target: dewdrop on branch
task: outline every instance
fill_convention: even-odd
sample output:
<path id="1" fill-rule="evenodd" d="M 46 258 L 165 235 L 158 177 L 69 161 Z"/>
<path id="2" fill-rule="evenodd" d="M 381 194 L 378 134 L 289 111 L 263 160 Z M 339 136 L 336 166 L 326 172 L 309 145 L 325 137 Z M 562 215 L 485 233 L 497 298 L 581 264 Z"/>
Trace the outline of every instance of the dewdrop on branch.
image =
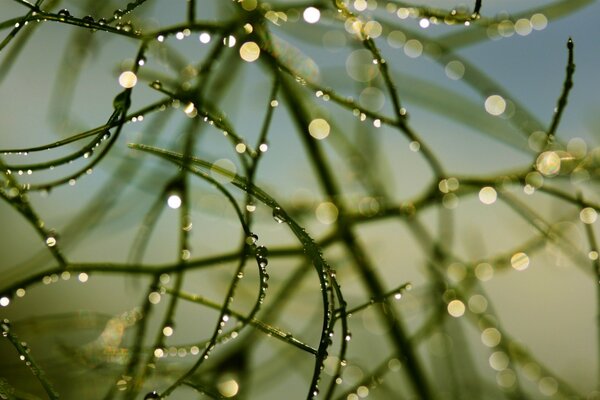
<path id="1" fill-rule="evenodd" d="M 129 89 L 134 87 L 137 83 L 137 77 L 135 73 L 131 71 L 125 71 L 120 74 L 120 75 L 118 79 L 119 84 L 124 88 Z"/>
<path id="2" fill-rule="evenodd" d="M 177 209 L 181 206 L 182 202 L 181 198 L 178 194 L 174 193 L 168 196 L 167 201 L 168 206 L 173 209 Z"/>
<path id="3" fill-rule="evenodd" d="M 255 42 L 246 42 L 241 45 L 239 51 L 240 57 L 245 61 L 250 63 L 255 61 L 259 58 L 260 54 L 260 48 Z"/>
<path id="4" fill-rule="evenodd" d="M 314 7 L 308 7 L 304 10 L 303 14 L 303 18 L 306 22 L 310 24 L 314 24 L 318 22 L 320 18 L 320 10 Z"/>

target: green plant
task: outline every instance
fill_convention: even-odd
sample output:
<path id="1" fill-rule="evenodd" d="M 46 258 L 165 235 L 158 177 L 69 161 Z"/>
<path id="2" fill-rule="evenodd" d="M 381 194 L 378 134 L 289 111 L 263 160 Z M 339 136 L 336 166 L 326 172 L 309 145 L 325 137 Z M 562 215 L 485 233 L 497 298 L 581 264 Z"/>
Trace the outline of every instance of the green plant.
<path id="1" fill-rule="evenodd" d="M 541 266 L 568 260 L 564 276 L 583 273 L 597 300 L 583 310 L 600 305 L 600 266 L 596 239 L 598 150 L 560 131 L 574 79 L 574 43 L 564 36 L 564 77 L 548 76 L 556 107 L 547 124 L 538 120 L 501 81 L 496 82 L 475 56 L 462 55 L 464 47 L 543 29 L 549 21 L 574 15 L 583 7 L 598 8 L 591 0 L 564 0 L 509 15 L 485 13 L 498 4 L 491 1 L 450 9 L 392 1 L 156 1 L 104 1 L 15 0 L 3 5 L 0 79 L 3 89 L 28 61 L 40 69 L 13 94 L 2 91 L 3 102 L 35 103 L 41 81 L 55 80 L 52 95 L 39 101 L 49 106 L 49 121 L 30 126 L 31 115 L 41 122 L 37 106 L 3 125 L 3 131 L 19 131 L 0 142 L 3 252 L 0 291 L 2 325 L 0 398 L 227 398 L 320 398 L 353 400 L 366 397 L 438 399 L 485 398 L 598 398 L 589 378 L 577 383 L 555 371 L 523 336 L 519 324 L 504 322 L 512 299 L 496 295 L 552 275 Z M 541 301 L 531 286 L 529 301 Z M 588 371 L 600 357 L 585 360 Z M 64 42 L 64 55 L 55 57 Z"/>

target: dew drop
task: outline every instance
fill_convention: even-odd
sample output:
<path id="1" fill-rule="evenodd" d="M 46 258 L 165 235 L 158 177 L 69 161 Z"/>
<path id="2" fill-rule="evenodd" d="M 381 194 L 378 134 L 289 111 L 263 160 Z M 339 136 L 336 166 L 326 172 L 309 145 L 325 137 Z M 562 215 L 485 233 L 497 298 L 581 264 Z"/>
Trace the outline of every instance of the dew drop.
<path id="1" fill-rule="evenodd" d="M 1 323 L 0 324 L 0 329 L 1 327 L 3 337 L 7 337 L 9 332 L 10 332 L 11 327 L 10 322 L 8 319 L 3 319 Z"/>
<path id="2" fill-rule="evenodd" d="M 161 295 L 157 292 L 151 292 L 148 297 L 149 302 L 153 304 L 158 304 L 161 300 Z"/>
<path id="3" fill-rule="evenodd" d="M 522 271 L 528 268 L 530 263 L 530 260 L 526 253 L 522 252 L 517 252 L 512 256 L 510 261 L 511 265 L 514 269 L 518 271 Z"/>
<path id="4" fill-rule="evenodd" d="M 133 30 L 133 26 L 131 22 L 129 20 L 128 22 L 122 25 L 122 30 L 126 32 L 131 32 Z"/>
<path id="5" fill-rule="evenodd" d="M 273 219 L 278 223 L 282 223 L 286 221 L 285 215 L 283 211 L 280 207 L 274 207 L 273 210 Z"/>
<path id="6" fill-rule="evenodd" d="M 89 15 L 86 16 L 82 18 L 82 19 L 85 25 L 88 26 L 90 25 L 88 24 L 93 24 L 95 22 L 93 17 Z"/>
<path id="7" fill-rule="evenodd" d="M 257 257 L 263 257 L 263 258 L 268 256 L 268 251 L 266 247 L 264 246 L 258 246 L 256 250 L 256 253 Z"/>
<path id="8" fill-rule="evenodd" d="M 156 391 L 152 391 L 152 392 L 147 393 L 144 398 L 144 400 L 151 400 L 160 399 L 160 395 Z"/>
<path id="9" fill-rule="evenodd" d="M 120 74 L 120 75 L 118 79 L 119 84 L 124 88 L 128 89 L 133 88 L 137 83 L 137 79 L 138 81 L 136 74 L 132 71 L 125 71 Z"/>
<path id="10" fill-rule="evenodd" d="M 598 217 L 598 213 L 597 212 L 594 208 L 590 207 L 586 207 L 581 210 L 580 215 L 580 219 L 583 223 L 588 224 L 592 224 L 596 221 Z"/>
<path id="11" fill-rule="evenodd" d="M 256 234 L 252 233 L 246 237 L 246 242 L 248 245 L 252 245 L 256 243 L 258 239 L 258 237 Z"/>
<path id="12" fill-rule="evenodd" d="M 9 298 L 5 296 L 0 298 L 0 306 L 3 307 L 7 307 L 10 303 L 10 298 Z"/>
<path id="13" fill-rule="evenodd" d="M 58 13 L 59 16 L 63 18 L 67 18 L 70 17 L 70 12 L 66 9 L 61 9 Z"/>
<path id="14" fill-rule="evenodd" d="M 172 326 L 168 325 L 166 325 L 165 327 L 164 325 L 162 332 L 164 336 L 168 337 L 172 336 L 174 332 L 174 328 Z"/>
<path id="15" fill-rule="evenodd" d="M 53 236 L 48 236 L 45 241 L 47 246 L 50 247 L 54 247 L 57 243 L 57 239 Z"/>
<path id="16" fill-rule="evenodd" d="M 158 80 L 156 80 L 151 83 L 151 87 L 157 90 L 163 89 L 162 88 L 162 83 Z"/>

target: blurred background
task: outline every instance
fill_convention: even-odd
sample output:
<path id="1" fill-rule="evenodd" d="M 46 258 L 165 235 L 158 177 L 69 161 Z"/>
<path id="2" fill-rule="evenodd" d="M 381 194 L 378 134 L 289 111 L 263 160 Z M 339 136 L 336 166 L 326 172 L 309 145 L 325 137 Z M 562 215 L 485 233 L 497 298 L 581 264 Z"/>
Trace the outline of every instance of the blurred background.
<path id="1" fill-rule="evenodd" d="M 599 4 L 594 1 L 483 1 L 480 20 L 457 23 L 458 17 L 471 14 L 474 4 L 432 0 L 413 5 L 397 1 L 356 0 L 342 2 L 358 19 L 345 22 L 330 2 L 196 1 L 195 17 L 201 24 L 186 31 L 188 2 L 149 0 L 111 22 L 115 10 L 128 10 L 126 1 L 46 1 L 41 7 L 56 19 L 29 23 L 0 51 L 0 151 L 47 145 L 106 124 L 114 110 L 114 98 L 128 86 L 121 73 L 137 69 L 129 117 L 105 156 L 84 175 L 55 186 L 51 183 L 84 168 L 108 145 L 65 165 L 40 170 L 14 167 L 1 181 L 6 194 L 10 179 L 35 188 L 26 197 L 55 242 L 51 245 L 6 196 L 0 204 L 0 318 L 10 319 L 12 330 L 28 347 L 62 398 L 118 398 L 131 383 L 124 371 L 145 304 L 152 309 L 142 345 L 157 358 L 137 397 L 167 388 L 193 364 L 220 320 L 218 310 L 181 299 L 159 354 L 150 347 L 162 333 L 175 274 L 156 274 L 161 290 L 152 291 L 153 276 L 124 266 L 168 267 L 180 261 L 180 211 L 167 206 L 167 189 L 179 167 L 127 146 L 133 142 L 181 152 L 188 132 L 196 132 L 194 156 L 244 175 L 243 156 L 257 145 L 268 108 L 274 110 L 254 183 L 275 199 L 320 245 L 341 286 L 349 308 L 368 305 L 372 296 L 340 236 L 338 204 L 354 223 L 353 231 L 387 291 L 412 284 L 393 305 L 423 366 L 436 399 L 557 398 L 599 398 L 598 281 L 594 267 L 597 258 L 590 232 L 597 232 L 597 138 Z M 252 230 L 270 251 L 268 292 L 258 318 L 314 347 L 318 346 L 323 315 L 320 282 L 290 228 L 273 220 L 271 208 L 257 201 L 246 205 L 245 194 L 213 171 L 253 219 Z M 194 379 L 224 396 L 253 399 L 306 398 L 315 357 L 248 325 L 236 339 L 218 345 Z M 234 210 L 223 194 L 201 179 L 190 177 L 190 262 L 223 256 L 219 263 L 190 267 L 180 289 L 222 305 L 237 269 L 236 255 L 246 237 Z M 375 305 L 348 318 L 352 337 L 335 398 L 417 399 Z M 278 59 L 292 68 L 296 105 L 280 90 L 272 100 L 274 77 L 263 48 L 258 59 L 249 61 L 242 45 L 253 38 L 241 22 L 255 11 L 264 15 Z M 19 398 L 45 398 L 44 390 L 7 339 L 0 341 L 0 389 Z M 358 39 L 366 33 L 373 39 L 387 65 L 411 128 L 420 139 L 410 138 L 394 126 L 394 104 L 372 53 Z M 191 111 L 183 101 L 135 114 L 175 93 L 200 92 L 205 105 L 233 125 L 230 134 Z M 547 148 L 544 140 L 565 81 L 568 38 L 574 40 L 575 83 L 553 141 Z M 1 155 L 3 168 L 55 160 L 82 148 L 83 141 L 44 151 Z M 341 193 L 334 200 L 322 191 L 323 172 L 310 157 L 301 135 L 310 135 L 328 162 Z M 256 297 L 259 275 L 249 266 L 235 294 L 231 309 L 248 314 Z M 9 38 L 16 21 L 30 11 L 23 1 L 4 1 L 0 6 L 1 39 Z M 322 386 L 334 379 L 340 342 L 336 340 L 325 363 Z M 302 108 L 313 121 L 324 121 L 326 126 L 298 132 L 293 110 Z M 128 32 L 163 32 L 150 42 L 141 64 L 134 68 L 141 40 Z M 214 28 L 233 21 L 242 25 L 223 42 Z M 118 33 L 82 26 L 87 14 L 98 24 L 102 18 Z M 209 398 L 184 385 L 171 398 Z M 71 267 L 58 272 L 52 250 L 59 249 Z M 216 57 L 206 86 L 201 64 Z M 443 168 L 443 176 L 426 160 L 429 151 Z M 155 204 L 162 204 L 155 220 L 146 223 Z M 240 136 L 243 148 L 231 144 L 231 133 Z M 150 232 L 142 244 L 135 241 L 143 228 Z M 61 8 L 69 11 L 68 23 L 59 20 Z M 127 270 L 112 274 L 114 266 Z"/>

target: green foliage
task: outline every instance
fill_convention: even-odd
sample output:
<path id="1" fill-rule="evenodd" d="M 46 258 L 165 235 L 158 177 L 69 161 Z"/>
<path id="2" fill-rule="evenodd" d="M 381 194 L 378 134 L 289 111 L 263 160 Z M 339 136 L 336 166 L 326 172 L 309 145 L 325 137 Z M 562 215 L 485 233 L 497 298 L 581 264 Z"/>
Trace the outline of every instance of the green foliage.
<path id="1" fill-rule="evenodd" d="M 543 123 L 509 87 L 486 71 L 468 49 L 543 34 L 545 26 L 593 5 L 591 0 L 563 0 L 510 14 L 485 14 L 498 3 L 477 1 L 451 10 L 437 5 L 375 0 L 294 2 L 162 0 L 108 1 L 12 0 L 1 5 L 0 79 L 2 104 L 17 111 L 2 126 L 0 169 L 1 224 L 0 309 L 3 337 L 0 346 L 0 399 L 66 398 L 192 398 L 457 399 L 598 398 L 593 370 L 600 357 L 579 360 L 585 379 L 573 381 L 540 344 L 524 340 L 540 316 L 532 313 L 516 318 L 515 298 L 545 306 L 540 295 L 549 276 L 581 277 L 592 301 L 581 310 L 594 327 L 593 308 L 600 304 L 600 264 L 596 239 L 598 152 L 581 139 L 560 131 L 575 78 L 574 41 L 564 36 L 564 76 L 549 76 L 555 109 Z M 558 328 L 568 312 L 557 310 L 548 319 Z M 29 104 L 48 106 L 47 122 L 36 107 Z"/>

